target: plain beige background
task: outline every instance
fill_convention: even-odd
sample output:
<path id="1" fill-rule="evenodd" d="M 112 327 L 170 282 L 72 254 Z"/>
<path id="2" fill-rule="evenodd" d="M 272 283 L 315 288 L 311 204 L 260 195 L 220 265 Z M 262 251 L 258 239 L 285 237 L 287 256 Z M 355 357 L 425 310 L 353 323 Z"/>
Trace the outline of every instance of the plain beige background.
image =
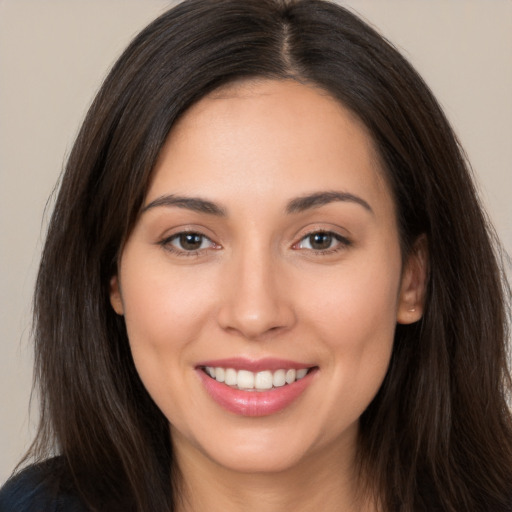
<path id="1" fill-rule="evenodd" d="M 32 419 L 29 415 L 31 376 L 30 321 L 31 296 L 45 225 L 43 214 L 46 202 L 58 177 L 84 113 L 107 70 L 131 38 L 171 2 L 162 0 L 0 0 L 0 277 L 1 281 L 0 328 L 0 484 L 6 479 L 29 443 L 36 418 L 37 403 L 33 404 Z M 470 157 L 484 201 L 508 252 L 512 253 L 512 52 L 512 0 L 351 0 L 343 3 L 361 14 L 391 40 L 414 64 L 438 97 Z"/>

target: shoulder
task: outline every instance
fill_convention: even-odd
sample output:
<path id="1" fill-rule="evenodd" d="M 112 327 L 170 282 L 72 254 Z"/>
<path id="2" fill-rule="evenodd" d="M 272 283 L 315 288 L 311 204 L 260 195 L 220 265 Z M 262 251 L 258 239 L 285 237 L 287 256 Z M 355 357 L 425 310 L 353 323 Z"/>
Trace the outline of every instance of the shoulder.
<path id="1" fill-rule="evenodd" d="M 71 491 L 69 486 L 62 486 L 63 462 L 61 458 L 54 458 L 27 468 L 7 481 L 0 491 L 0 512 L 88 512 L 86 508 L 76 494 Z"/>

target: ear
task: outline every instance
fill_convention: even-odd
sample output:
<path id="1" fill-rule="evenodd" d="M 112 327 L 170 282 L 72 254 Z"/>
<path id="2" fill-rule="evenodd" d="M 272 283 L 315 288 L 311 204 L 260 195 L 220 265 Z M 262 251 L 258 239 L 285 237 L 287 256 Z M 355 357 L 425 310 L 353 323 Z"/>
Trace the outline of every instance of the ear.
<path id="1" fill-rule="evenodd" d="M 110 302 L 115 312 L 119 315 L 123 315 L 124 311 L 118 276 L 114 275 L 110 280 L 110 289 L 109 293 L 110 297 Z"/>
<path id="2" fill-rule="evenodd" d="M 397 314 L 397 322 L 401 324 L 410 324 L 420 320 L 423 314 L 427 280 L 428 274 L 428 243 L 425 235 L 421 235 L 415 242 L 406 262 L 402 274 Z"/>

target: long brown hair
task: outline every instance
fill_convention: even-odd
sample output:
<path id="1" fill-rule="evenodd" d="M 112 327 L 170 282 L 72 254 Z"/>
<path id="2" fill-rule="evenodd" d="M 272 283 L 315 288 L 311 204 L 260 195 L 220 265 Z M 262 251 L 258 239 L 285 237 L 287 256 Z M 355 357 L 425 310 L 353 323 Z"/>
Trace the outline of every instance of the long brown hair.
<path id="1" fill-rule="evenodd" d="M 109 304 L 109 279 L 115 274 L 118 255 L 137 218 L 157 156 L 172 126 L 188 107 L 221 85 L 244 78 L 292 79 L 320 86 L 353 111 L 364 123 L 374 139 L 384 173 L 393 191 L 404 257 L 420 234 L 427 237 L 430 261 L 425 315 L 419 323 L 397 327 L 390 369 L 379 392 L 361 418 L 359 449 L 361 473 L 386 510 L 506 511 L 512 484 L 512 426 L 506 399 L 510 383 L 506 358 L 508 296 L 493 242 L 493 235 L 479 204 L 463 152 L 439 106 L 426 85 L 404 58 L 381 36 L 346 9 L 323 0 L 187 0 L 159 17 L 137 36 L 111 70 L 90 109 L 73 148 L 61 184 L 43 252 L 34 301 L 36 376 L 41 404 L 41 423 L 31 453 L 40 458 L 55 450 L 60 455 L 74 487 L 93 510 L 171 511 L 179 497 L 172 484 L 177 480 L 167 420 L 153 402 L 135 371 L 122 318 L 116 316 Z"/>

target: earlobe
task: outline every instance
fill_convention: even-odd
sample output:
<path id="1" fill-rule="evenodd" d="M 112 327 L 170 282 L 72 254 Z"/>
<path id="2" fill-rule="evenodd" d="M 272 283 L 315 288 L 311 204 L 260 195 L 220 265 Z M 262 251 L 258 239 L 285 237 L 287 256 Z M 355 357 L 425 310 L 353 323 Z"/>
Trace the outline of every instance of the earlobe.
<path id="1" fill-rule="evenodd" d="M 428 245 L 426 236 L 422 235 L 416 241 L 404 267 L 401 283 L 397 314 L 397 322 L 401 324 L 410 324 L 420 320 L 423 315 L 428 273 Z"/>
<path id="2" fill-rule="evenodd" d="M 119 315 L 123 315 L 124 311 L 120 289 L 118 276 L 114 275 L 110 281 L 110 302 L 115 312 Z"/>

